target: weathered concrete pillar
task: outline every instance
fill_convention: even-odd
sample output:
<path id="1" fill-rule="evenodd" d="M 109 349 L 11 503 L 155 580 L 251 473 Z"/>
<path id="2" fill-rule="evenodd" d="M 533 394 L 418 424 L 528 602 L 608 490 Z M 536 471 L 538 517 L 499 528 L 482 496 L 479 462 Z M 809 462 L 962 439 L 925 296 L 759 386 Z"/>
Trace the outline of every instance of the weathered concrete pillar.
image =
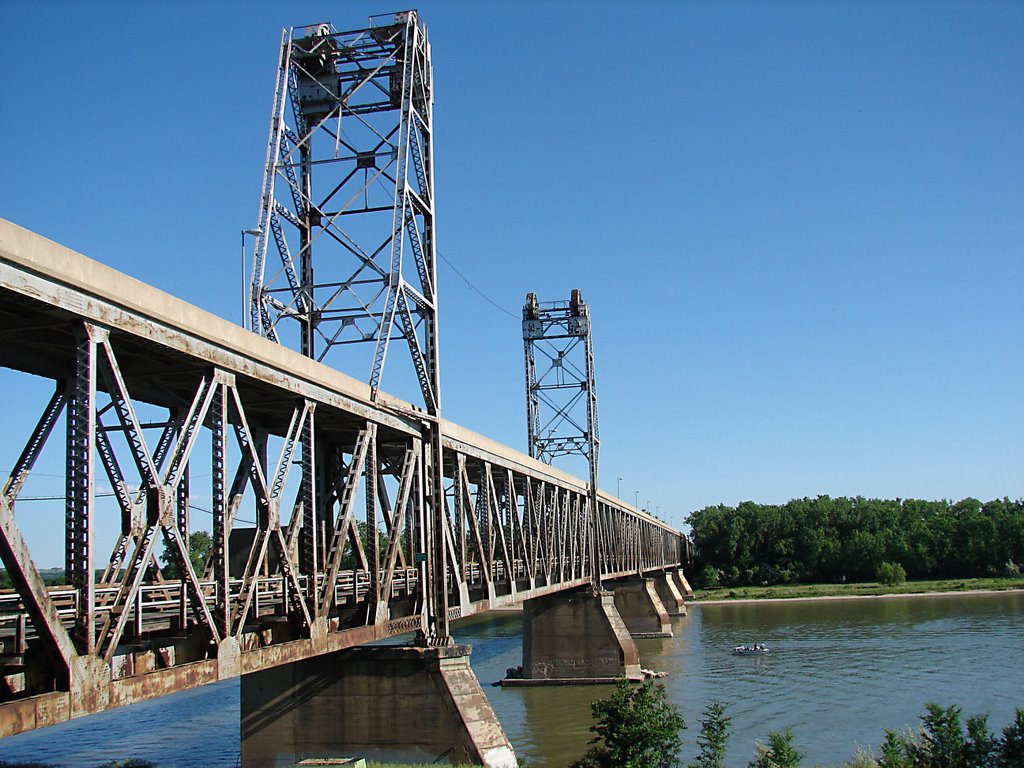
<path id="1" fill-rule="evenodd" d="M 633 679 L 641 679 L 639 652 L 618 612 L 611 592 L 595 594 L 586 587 L 524 601 L 523 619 L 523 676 L 521 680 L 510 680 L 505 683 L 527 685 L 560 682 L 606 682 L 624 676 Z"/>
<path id="2" fill-rule="evenodd" d="M 692 599 L 694 595 L 693 591 L 681 569 L 672 572 L 677 582 L 677 586 L 684 599 Z"/>
<path id="3" fill-rule="evenodd" d="M 669 616 L 687 616 L 687 611 L 683 597 L 680 592 L 672 575 L 666 572 L 655 576 L 654 580 L 656 591 L 664 606 Z"/>
<path id="4" fill-rule="evenodd" d="M 608 583 L 614 590 L 614 603 L 622 619 L 632 636 L 636 638 L 673 637 L 668 614 L 657 593 L 653 578 L 628 578 Z"/>
<path id="5" fill-rule="evenodd" d="M 306 758 L 359 757 L 368 749 L 400 751 L 428 763 L 445 754 L 451 763 L 471 763 L 496 768 L 515 768 L 517 761 L 511 746 L 469 664 L 470 647 L 417 648 L 377 646 L 350 649 L 245 675 L 241 681 L 241 732 L 243 768 L 289 767 Z"/>

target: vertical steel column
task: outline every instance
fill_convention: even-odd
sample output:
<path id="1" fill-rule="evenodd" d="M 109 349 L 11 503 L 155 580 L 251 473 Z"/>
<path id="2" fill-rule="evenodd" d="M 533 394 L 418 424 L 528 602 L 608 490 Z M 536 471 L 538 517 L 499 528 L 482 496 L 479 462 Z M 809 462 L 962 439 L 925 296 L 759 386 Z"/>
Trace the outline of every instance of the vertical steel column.
<path id="1" fill-rule="evenodd" d="M 94 509 L 94 468 L 92 460 L 96 434 L 96 410 L 95 405 L 98 356 L 98 345 L 106 340 L 109 332 L 87 323 L 76 331 L 75 371 L 68 385 L 66 472 L 66 573 L 69 584 L 75 589 L 77 602 L 73 638 L 81 653 L 90 654 L 95 650 L 95 576 L 93 566 L 91 535 Z"/>
<path id="2" fill-rule="evenodd" d="M 301 480 L 300 497 L 302 502 L 301 541 L 300 567 L 302 572 L 309 576 L 312 584 L 315 585 L 320 568 L 320 558 L 317 543 L 318 522 L 317 505 L 317 450 L 315 434 L 315 403 L 306 402 L 308 411 L 301 430 Z M 314 585 L 311 593 L 315 595 L 316 589 Z"/>
<path id="3" fill-rule="evenodd" d="M 378 517 L 377 512 L 378 478 L 377 435 L 375 427 L 367 433 L 367 451 L 364 472 L 364 485 L 365 507 L 369 544 L 368 558 L 370 562 L 371 593 L 374 597 L 373 604 L 369 610 L 367 623 L 374 623 L 379 610 L 379 604 L 383 598 L 381 590 L 383 581 L 381 572 L 382 566 L 379 538 Z"/>
<path id="4" fill-rule="evenodd" d="M 451 643 L 448 610 L 448 574 L 447 551 L 445 544 L 445 534 L 447 519 L 443 481 L 443 449 L 440 422 L 436 421 L 430 424 L 429 437 L 429 453 L 427 457 L 428 494 L 430 509 L 428 516 L 429 527 L 426 533 L 430 554 L 430 609 L 428 613 L 430 624 L 427 628 L 427 639 L 429 644 L 446 645 Z M 459 580 L 452 578 L 453 585 Z"/>
<path id="5" fill-rule="evenodd" d="M 228 416 L 227 385 L 215 380 L 213 398 L 210 409 L 211 445 L 211 511 L 213 516 L 212 533 L 212 554 L 213 578 L 216 584 L 215 621 L 222 636 L 226 637 L 231 635 L 229 594 L 230 590 L 228 569 L 229 561 L 229 528 L 226 492 L 227 484 L 227 424 Z"/>

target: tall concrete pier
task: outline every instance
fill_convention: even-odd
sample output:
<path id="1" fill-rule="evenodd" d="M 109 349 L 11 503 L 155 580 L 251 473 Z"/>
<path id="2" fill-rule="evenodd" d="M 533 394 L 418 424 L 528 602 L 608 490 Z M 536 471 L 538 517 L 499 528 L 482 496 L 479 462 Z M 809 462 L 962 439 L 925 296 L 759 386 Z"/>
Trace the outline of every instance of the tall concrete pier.
<path id="1" fill-rule="evenodd" d="M 277 768 L 294 765 L 302 759 L 358 756 L 369 750 L 400 750 L 413 753 L 418 761 L 432 762 L 442 757 L 455 764 L 477 764 L 495 768 L 515 768 L 517 762 L 511 746 L 469 664 L 470 648 L 463 645 L 429 648 L 388 646 L 355 648 L 246 675 L 241 680 L 242 768 Z"/>
<path id="2" fill-rule="evenodd" d="M 512 684 L 531 684 L 563 682 L 604 682 L 624 676 L 633 679 L 641 678 L 639 654 L 628 629 L 616 609 L 613 593 L 604 591 L 597 593 L 586 587 L 526 601 L 524 605 L 522 681 L 506 681 Z"/>
<path id="3" fill-rule="evenodd" d="M 614 582 L 614 604 L 631 635 L 638 638 L 669 637 L 673 635 L 668 615 L 655 587 L 655 579 L 638 577 Z"/>

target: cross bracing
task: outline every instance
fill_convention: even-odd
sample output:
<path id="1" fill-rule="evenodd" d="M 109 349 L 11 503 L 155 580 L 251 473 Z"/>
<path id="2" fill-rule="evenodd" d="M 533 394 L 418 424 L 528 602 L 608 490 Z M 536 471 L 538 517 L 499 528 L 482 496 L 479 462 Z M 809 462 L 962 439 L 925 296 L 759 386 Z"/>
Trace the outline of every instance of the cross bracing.
<path id="1" fill-rule="evenodd" d="M 426 411 L 437 414 L 440 406 L 437 340 L 438 299 L 436 273 L 432 121 L 433 79 L 427 31 L 415 11 L 371 18 L 368 28 L 338 33 L 329 23 L 290 29 L 283 34 L 266 155 L 255 250 L 249 289 L 251 330 L 299 350 L 305 355 L 353 371 L 342 348 L 363 344 L 372 349 L 365 377 L 375 394 L 380 387 L 392 341 L 405 345 Z"/>
<path id="2" fill-rule="evenodd" d="M 593 582 L 595 575 L 611 579 L 679 567 L 684 538 L 669 526 L 607 495 L 590 493 L 594 485 L 383 393 L 362 382 L 146 286 L 0 219 L 0 367 L 34 376 L 44 387 L 33 428 L 15 431 L 13 417 L 27 406 L 8 401 L 3 432 L 24 446 L 0 493 L 0 556 L 15 588 L 0 595 L 0 736 L 396 634 L 422 632 L 446 620 Z M 22 528 L 32 526 L 36 507 L 18 502 L 43 454 L 63 460 L 66 491 L 61 523 L 69 584 L 46 588 Z M 194 568 L 187 556 L 189 535 L 203 529 L 214 541 L 209 559 Z M 433 457 L 440 453 L 440 503 L 430 505 Z M 111 489 L 110 508 L 97 503 L 99 485 Z M 165 572 L 157 553 L 166 550 L 176 573 Z M 440 433 L 439 451 L 429 444 Z"/>

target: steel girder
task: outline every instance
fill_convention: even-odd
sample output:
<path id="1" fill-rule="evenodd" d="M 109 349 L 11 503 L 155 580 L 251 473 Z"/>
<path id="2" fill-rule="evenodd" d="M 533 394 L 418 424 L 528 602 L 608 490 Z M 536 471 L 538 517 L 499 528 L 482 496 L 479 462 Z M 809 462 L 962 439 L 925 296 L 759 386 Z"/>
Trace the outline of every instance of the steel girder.
<path id="1" fill-rule="evenodd" d="M 388 635 L 423 630 L 431 576 L 422 558 L 436 535 L 449 563 L 441 586 L 447 620 L 591 582 L 594 570 L 587 484 L 452 425 L 443 449 L 444 518 L 435 535 L 426 524 L 430 422 L 396 422 L 393 408 L 361 406 L 252 365 L 210 343 L 147 323 L 128 311 L 84 298 L 45 304 L 46 280 L 34 275 L 29 299 L 11 292 L 4 280 L 2 318 L 10 329 L 0 363 L 54 377 L 54 387 L 0 496 L 0 553 L 16 590 L 0 596 L 0 637 L 6 652 L 1 699 L 15 706 L 48 689 L 85 697 L 72 671 L 94 658 L 111 692 L 88 706 L 102 708 Z M 14 507 L 37 458 L 48 447 L 66 457 L 69 587 L 45 588 L 15 519 Z M 601 495 L 601 570 L 608 579 L 677 565 L 680 534 Z M 213 544 L 207 563 L 195 568 L 187 550 L 185 523 L 198 527 L 204 519 Z M 173 578 L 159 571 L 157 544 L 162 541 L 179 573 Z M 95 504 L 102 473 L 112 491 L 114 509 Z M 99 519 L 116 520 L 116 541 L 97 539 Z M 253 521 L 248 540 L 233 537 L 246 518 Z M 226 647 L 241 654 L 234 666 L 223 663 Z M 183 487 L 187 488 L 191 520 L 181 514 Z M 67 440 L 52 439 L 63 419 Z M 306 443 L 314 446 L 308 461 L 301 453 Z M 190 472 L 200 463 L 211 471 Z"/>

